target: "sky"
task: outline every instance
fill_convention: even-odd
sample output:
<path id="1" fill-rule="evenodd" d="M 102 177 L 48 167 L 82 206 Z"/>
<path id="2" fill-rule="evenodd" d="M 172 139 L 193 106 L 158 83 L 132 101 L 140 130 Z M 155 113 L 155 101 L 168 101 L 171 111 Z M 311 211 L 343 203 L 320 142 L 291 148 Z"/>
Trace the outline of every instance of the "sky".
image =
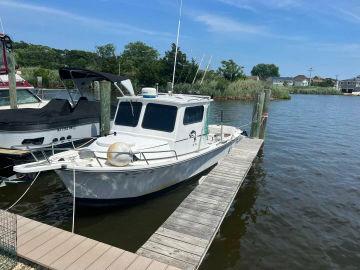
<path id="1" fill-rule="evenodd" d="M 279 66 L 281 76 L 309 75 L 308 71 L 311 66 L 314 70 L 314 74 L 326 77 L 334 77 L 338 75 L 340 79 L 360 75 L 360 0 L 343 0 L 339 1 L 321 0 L 183 0 L 183 10 L 180 37 L 180 48 L 199 62 L 204 55 L 202 67 L 205 67 L 211 56 L 213 56 L 211 67 L 216 69 L 223 60 L 232 59 L 245 68 L 245 72 L 249 74 L 253 66 L 259 63 L 273 63 Z M 5 30 L 14 40 L 40 44 L 62 49 L 80 49 L 94 51 L 96 46 L 111 43 L 115 44 L 119 54 L 128 42 L 142 41 L 156 48 L 162 54 L 170 48 L 170 43 L 175 42 L 178 21 L 180 0 L 26 0 L 0 0 L 0 14 Z"/>

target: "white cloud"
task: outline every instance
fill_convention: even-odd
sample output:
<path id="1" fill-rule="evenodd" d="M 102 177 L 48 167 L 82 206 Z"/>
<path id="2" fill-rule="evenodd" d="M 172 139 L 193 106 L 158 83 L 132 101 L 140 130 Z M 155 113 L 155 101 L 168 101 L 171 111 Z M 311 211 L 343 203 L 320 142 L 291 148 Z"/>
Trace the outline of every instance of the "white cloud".
<path id="1" fill-rule="evenodd" d="M 217 0 L 228 5 L 230 5 L 238 8 L 243 9 L 254 11 L 256 11 L 260 8 L 264 7 L 272 9 L 286 9 L 296 7 L 298 7 L 302 5 L 302 0 Z"/>
<path id="2" fill-rule="evenodd" d="M 168 33 L 152 31 L 132 26 L 132 25 L 116 22 L 112 22 L 100 19 L 93 18 L 80 15 L 63 10 L 48 7 L 39 5 L 28 4 L 22 3 L 15 1 L 0 1 L 0 5 L 16 9 L 21 9 L 48 15 L 57 16 L 61 17 L 81 23 L 89 27 L 93 27 L 101 29 L 105 31 L 110 31 L 118 33 L 127 33 L 136 32 L 148 35 L 158 35 L 170 37 L 174 36 Z"/>
<path id="3" fill-rule="evenodd" d="M 344 19 L 351 20 L 353 22 L 355 22 L 360 23 L 360 15 L 357 13 L 352 12 L 348 10 L 340 9 L 339 10 L 342 14 L 347 16 L 348 17 L 343 17 Z"/>
<path id="4" fill-rule="evenodd" d="M 202 14 L 204 15 L 199 15 L 194 19 L 197 21 L 203 23 L 208 26 L 208 27 L 210 31 L 219 32 L 231 32 L 229 33 L 240 32 L 254 34 L 259 34 L 264 32 L 264 29 L 261 27 L 253 25 L 241 23 L 228 17 L 226 17 L 210 14 Z"/>
<path id="5" fill-rule="evenodd" d="M 289 41 L 296 41 L 296 42 L 305 40 L 305 38 L 301 36 L 297 36 L 276 34 L 269 31 L 267 27 L 263 26 L 244 23 L 233 19 L 229 17 L 226 17 L 213 14 L 204 14 L 195 16 L 195 20 L 206 25 L 209 31 L 213 32 L 224 33 L 242 33 L 256 35 L 269 38 L 286 40 Z"/>

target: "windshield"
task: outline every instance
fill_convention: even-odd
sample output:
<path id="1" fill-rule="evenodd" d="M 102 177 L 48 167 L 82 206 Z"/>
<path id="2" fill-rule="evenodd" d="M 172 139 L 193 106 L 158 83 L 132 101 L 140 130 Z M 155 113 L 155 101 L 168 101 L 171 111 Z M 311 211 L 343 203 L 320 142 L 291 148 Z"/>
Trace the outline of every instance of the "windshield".
<path id="1" fill-rule="evenodd" d="M 142 103 L 140 102 L 121 102 L 119 105 L 118 110 L 115 121 L 115 124 L 123 126 L 136 127 L 138 123 L 142 107 Z"/>
<path id="2" fill-rule="evenodd" d="M 17 103 L 20 104 L 38 103 L 40 100 L 30 91 L 26 89 L 18 89 L 17 92 Z M 0 90 L 0 106 L 8 106 L 10 105 L 9 90 Z"/>
<path id="3" fill-rule="evenodd" d="M 158 104 L 149 103 L 146 108 L 142 124 L 143 129 L 148 129 L 167 132 L 173 132 L 176 120 L 177 111 L 177 107 L 168 105 Z"/>

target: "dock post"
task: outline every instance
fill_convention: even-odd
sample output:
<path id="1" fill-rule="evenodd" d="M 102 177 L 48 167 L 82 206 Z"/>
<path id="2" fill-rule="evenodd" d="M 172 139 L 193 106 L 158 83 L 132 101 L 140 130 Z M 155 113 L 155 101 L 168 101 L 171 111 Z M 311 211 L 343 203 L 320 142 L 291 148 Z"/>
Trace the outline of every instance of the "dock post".
<path id="1" fill-rule="evenodd" d="M 263 91 L 258 93 L 257 92 L 256 102 L 255 100 L 252 118 L 252 122 L 250 136 L 252 138 L 259 138 L 261 121 L 262 121 L 262 113 L 264 104 L 265 96 L 265 92 Z"/>
<path id="2" fill-rule="evenodd" d="M 259 138 L 262 139 L 266 138 L 265 137 L 266 127 L 268 116 L 270 99 L 271 97 L 271 89 L 266 89 L 265 92 L 265 100 L 263 106 L 262 116 L 262 120 L 260 128 Z"/>
<path id="3" fill-rule="evenodd" d="M 15 59 L 14 55 L 12 51 L 10 51 L 9 54 L 10 62 L 9 60 L 8 64 L 9 73 L 8 71 L 9 88 L 10 109 L 16 109 L 18 108 L 17 103 L 16 81 Z"/>
<path id="4" fill-rule="evenodd" d="M 169 82 L 167 84 L 167 91 L 168 93 L 172 91 L 172 84 L 173 83 Z"/>
<path id="5" fill-rule="evenodd" d="M 94 81 L 94 93 L 93 93 L 95 101 L 96 100 L 100 100 L 100 86 L 99 81 Z"/>
<path id="6" fill-rule="evenodd" d="M 100 84 L 100 107 L 101 113 L 100 120 L 100 134 L 101 136 L 105 136 L 109 134 L 110 132 L 110 111 L 111 91 L 111 83 L 108 81 L 101 81 Z"/>

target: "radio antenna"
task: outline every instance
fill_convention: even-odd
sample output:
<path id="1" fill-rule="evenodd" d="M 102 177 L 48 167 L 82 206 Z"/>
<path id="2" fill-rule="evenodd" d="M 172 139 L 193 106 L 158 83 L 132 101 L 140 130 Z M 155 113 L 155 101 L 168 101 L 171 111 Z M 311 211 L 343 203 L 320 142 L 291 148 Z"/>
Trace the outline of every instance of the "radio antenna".
<path id="1" fill-rule="evenodd" d="M 176 46 L 175 55 L 173 71 L 172 82 L 171 88 L 172 92 L 174 88 L 175 75 L 176 69 L 177 58 L 179 42 L 180 29 L 181 25 L 182 9 L 183 4 L 183 0 L 181 0 L 180 5 L 179 17 L 177 33 Z"/>
<path id="2" fill-rule="evenodd" d="M 0 16 L 0 25 L 2 33 L 5 34 L 4 28 L 3 25 L 2 19 Z"/>

